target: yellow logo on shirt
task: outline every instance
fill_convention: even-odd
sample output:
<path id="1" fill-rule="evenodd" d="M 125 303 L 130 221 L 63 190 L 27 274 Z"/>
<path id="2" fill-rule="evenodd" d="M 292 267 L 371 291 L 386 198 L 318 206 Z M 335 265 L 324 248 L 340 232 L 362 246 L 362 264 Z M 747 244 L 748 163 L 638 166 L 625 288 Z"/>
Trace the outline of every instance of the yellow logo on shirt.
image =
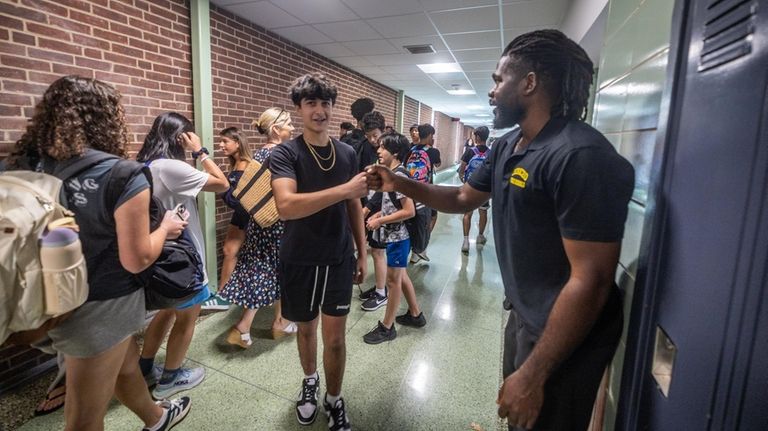
<path id="1" fill-rule="evenodd" d="M 521 188 L 525 188 L 527 180 L 529 176 L 528 172 L 522 168 L 518 167 L 514 169 L 510 178 L 510 182 L 511 184 Z"/>

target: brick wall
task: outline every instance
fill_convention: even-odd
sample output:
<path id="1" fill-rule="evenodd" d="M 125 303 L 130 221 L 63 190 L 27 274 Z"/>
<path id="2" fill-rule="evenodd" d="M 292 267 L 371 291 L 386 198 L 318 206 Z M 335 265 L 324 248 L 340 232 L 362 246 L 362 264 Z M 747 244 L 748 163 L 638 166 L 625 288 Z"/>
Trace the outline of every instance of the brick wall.
<path id="1" fill-rule="evenodd" d="M 432 124 L 432 115 L 433 109 L 429 106 L 422 103 L 420 105 L 419 118 L 418 123 L 421 124 L 428 123 Z"/>
<path id="2" fill-rule="evenodd" d="M 408 135 L 409 129 L 411 125 L 420 123 L 418 118 L 419 110 L 419 103 L 418 101 L 407 96 L 405 96 L 404 110 L 403 121 L 403 133 Z"/>
<path id="3" fill-rule="evenodd" d="M 458 159 L 456 147 L 456 124 L 451 117 L 440 112 L 436 112 L 435 117 L 434 126 L 436 130 L 435 137 L 435 147 L 440 150 L 442 163 L 440 170 L 450 167 L 456 159 Z"/>

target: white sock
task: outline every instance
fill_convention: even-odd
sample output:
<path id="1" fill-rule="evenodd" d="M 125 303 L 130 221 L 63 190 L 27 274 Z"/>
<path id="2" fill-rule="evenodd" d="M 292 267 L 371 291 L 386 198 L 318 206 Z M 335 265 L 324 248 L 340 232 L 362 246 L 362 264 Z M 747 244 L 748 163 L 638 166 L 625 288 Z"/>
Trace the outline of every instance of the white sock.
<path id="1" fill-rule="evenodd" d="M 469 241 L 469 236 L 464 236 L 464 241 Z"/>
<path id="2" fill-rule="evenodd" d="M 319 375 L 317 371 L 316 372 L 310 375 L 305 375 L 305 379 L 315 378 L 313 379 L 318 380 L 319 380 Z"/>
<path id="3" fill-rule="evenodd" d="M 162 414 L 160 419 L 156 424 L 151 427 L 148 428 L 148 431 L 155 431 L 159 430 L 164 423 L 167 417 L 169 410 L 170 409 L 163 408 L 163 414 Z"/>
<path id="4" fill-rule="evenodd" d="M 381 296 L 386 296 L 386 288 L 381 288 L 383 289 L 376 288 L 376 293 Z"/>
<path id="5" fill-rule="evenodd" d="M 341 398 L 341 394 L 339 394 L 335 396 L 333 396 L 328 393 L 326 393 L 326 400 L 329 404 L 333 406 L 337 400 L 338 400 Z"/>

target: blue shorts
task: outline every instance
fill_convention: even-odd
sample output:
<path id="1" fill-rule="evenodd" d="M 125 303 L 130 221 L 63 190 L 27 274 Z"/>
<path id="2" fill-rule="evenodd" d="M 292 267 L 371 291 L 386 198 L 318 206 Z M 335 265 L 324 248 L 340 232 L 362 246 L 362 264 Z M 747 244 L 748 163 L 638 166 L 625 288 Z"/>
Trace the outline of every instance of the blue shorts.
<path id="1" fill-rule="evenodd" d="M 201 303 L 207 300 L 211 295 L 210 291 L 207 284 L 205 284 L 199 293 L 194 296 L 184 303 L 176 307 L 177 310 L 181 310 L 186 309 Z"/>
<path id="2" fill-rule="evenodd" d="M 397 242 L 387 243 L 386 249 L 387 263 L 387 267 L 398 268 L 406 268 L 408 263 L 408 258 L 410 251 L 410 239 L 406 239 Z"/>

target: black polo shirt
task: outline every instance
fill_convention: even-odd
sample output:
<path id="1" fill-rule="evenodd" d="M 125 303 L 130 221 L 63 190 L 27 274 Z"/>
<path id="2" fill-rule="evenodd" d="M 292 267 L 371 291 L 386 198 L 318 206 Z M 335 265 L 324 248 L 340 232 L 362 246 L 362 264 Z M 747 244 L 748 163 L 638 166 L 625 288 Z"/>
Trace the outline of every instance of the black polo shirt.
<path id="1" fill-rule="evenodd" d="M 584 122 L 552 119 L 523 151 L 512 153 L 522 131 L 513 130 L 495 142 L 483 165 L 474 172 L 468 182 L 474 189 L 491 193 L 495 244 L 507 299 L 527 325 L 539 333 L 543 330 L 554 302 L 570 276 L 570 267 L 561 238 L 584 241 L 615 242 L 622 240 L 629 200 L 634 188 L 634 171 L 630 163 L 619 154 L 602 134 Z"/>

